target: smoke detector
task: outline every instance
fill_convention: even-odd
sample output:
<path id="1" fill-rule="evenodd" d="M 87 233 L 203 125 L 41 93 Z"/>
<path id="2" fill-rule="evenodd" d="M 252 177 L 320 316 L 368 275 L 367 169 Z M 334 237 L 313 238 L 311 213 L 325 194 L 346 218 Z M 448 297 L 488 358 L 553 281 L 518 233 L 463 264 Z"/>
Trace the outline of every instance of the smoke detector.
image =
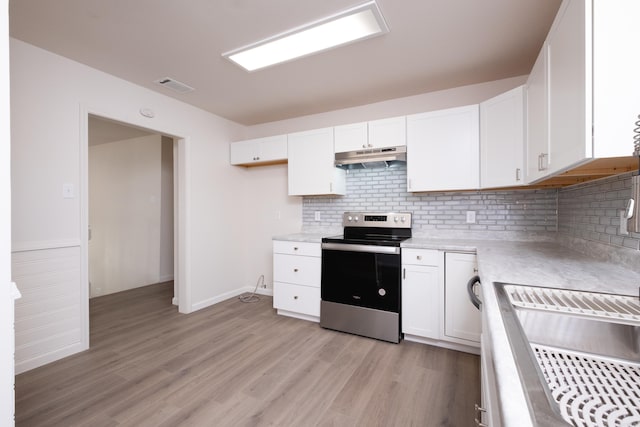
<path id="1" fill-rule="evenodd" d="M 186 93 L 194 90 L 194 88 L 187 85 L 170 77 L 164 77 L 153 82 L 155 83 L 179 93 Z"/>

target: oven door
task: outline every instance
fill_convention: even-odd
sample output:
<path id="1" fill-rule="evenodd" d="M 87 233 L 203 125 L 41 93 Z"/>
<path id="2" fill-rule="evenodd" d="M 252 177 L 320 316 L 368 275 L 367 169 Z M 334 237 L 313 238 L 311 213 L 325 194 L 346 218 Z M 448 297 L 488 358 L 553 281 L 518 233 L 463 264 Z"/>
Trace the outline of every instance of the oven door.
<path id="1" fill-rule="evenodd" d="M 358 245 L 342 243 L 322 243 L 321 299 L 325 301 L 398 313 L 400 309 L 401 260 L 399 247 L 367 245 Z"/>

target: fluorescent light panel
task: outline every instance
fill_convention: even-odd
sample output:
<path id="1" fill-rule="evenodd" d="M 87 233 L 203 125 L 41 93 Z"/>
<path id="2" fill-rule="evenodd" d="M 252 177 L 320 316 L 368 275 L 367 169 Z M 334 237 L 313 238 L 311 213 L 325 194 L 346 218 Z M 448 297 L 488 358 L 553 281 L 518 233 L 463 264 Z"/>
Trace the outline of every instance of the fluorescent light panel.
<path id="1" fill-rule="evenodd" d="M 386 33 L 388 28 L 374 0 L 326 18 L 283 33 L 253 44 L 221 55 L 227 58 L 249 71 L 253 71 L 273 65 L 309 55 L 339 46 Z"/>

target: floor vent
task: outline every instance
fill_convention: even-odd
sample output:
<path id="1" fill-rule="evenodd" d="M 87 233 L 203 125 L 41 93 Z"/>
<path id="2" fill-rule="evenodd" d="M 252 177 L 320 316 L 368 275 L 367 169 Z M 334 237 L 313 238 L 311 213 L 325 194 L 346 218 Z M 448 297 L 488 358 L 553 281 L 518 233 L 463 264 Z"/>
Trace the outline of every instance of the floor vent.
<path id="1" fill-rule="evenodd" d="M 187 85 L 174 79 L 169 77 L 164 77 L 153 82 L 179 93 L 186 93 L 194 90 L 194 88 Z"/>

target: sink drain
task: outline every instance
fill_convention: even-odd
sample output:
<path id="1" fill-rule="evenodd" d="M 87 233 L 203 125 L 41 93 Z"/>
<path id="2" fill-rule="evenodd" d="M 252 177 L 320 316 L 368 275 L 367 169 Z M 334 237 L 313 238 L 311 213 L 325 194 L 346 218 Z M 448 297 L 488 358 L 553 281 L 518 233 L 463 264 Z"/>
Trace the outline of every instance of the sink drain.
<path id="1" fill-rule="evenodd" d="M 640 426 L 640 364 L 601 359 L 581 354 L 575 354 L 544 346 L 531 345 L 553 397 L 559 405 L 562 416 L 566 421 L 578 427 L 587 426 Z"/>

